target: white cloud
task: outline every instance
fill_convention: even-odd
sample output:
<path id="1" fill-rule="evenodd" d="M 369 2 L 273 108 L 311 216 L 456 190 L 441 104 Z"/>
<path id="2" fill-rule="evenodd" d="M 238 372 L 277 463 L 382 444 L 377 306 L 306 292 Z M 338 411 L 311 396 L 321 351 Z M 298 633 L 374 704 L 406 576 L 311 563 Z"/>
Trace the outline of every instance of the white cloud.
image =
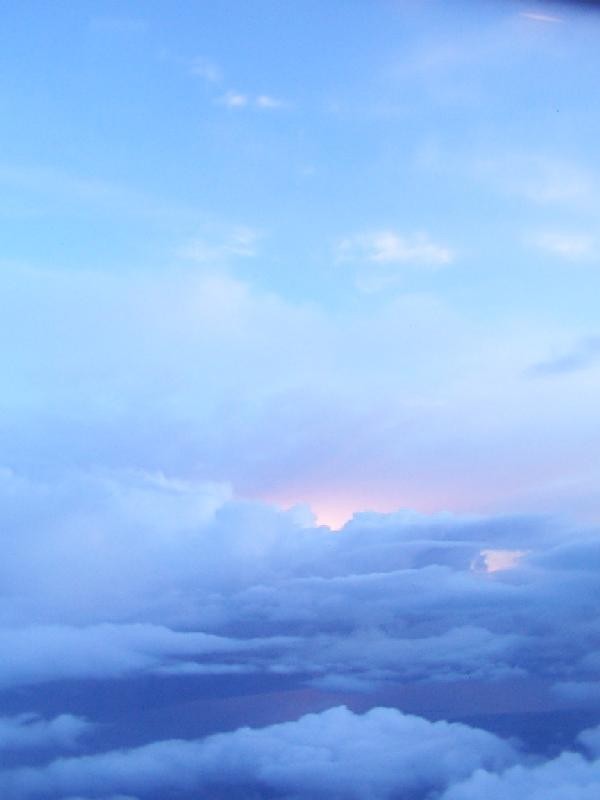
<path id="1" fill-rule="evenodd" d="M 230 90 L 218 99 L 218 103 L 232 109 L 253 108 L 261 110 L 271 110 L 284 108 L 288 105 L 282 100 L 266 94 L 254 96 L 249 94 Z"/>
<path id="2" fill-rule="evenodd" d="M 595 237 L 585 234 L 544 231 L 529 237 L 529 241 L 535 246 L 551 255 L 571 261 L 585 260 L 594 257 L 597 252 L 597 247 Z"/>
<path id="3" fill-rule="evenodd" d="M 520 16 L 529 20 L 536 22 L 551 24 L 561 23 L 564 22 L 564 19 L 555 15 L 547 14 L 538 12 L 530 11 L 524 11 L 520 12 Z"/>
<path id="4" fill-rule="evenodd" d="M 4 462 L 131 466 L 181 477 L 232 482 L 242 495 L 266 497 L 289 503 L 344 504 L 346 514 L 362 507 L 476 508 L 524 489 L 524 463 L 534 461 L 525 478 L 528 484 L 543 480 L 549 460 L 574 445 L 573 424 L 594 442 L 598 390 L 591 386 L 583 393 L 573 385 L 557 388 L 521 377 L 557 337 L 550 324 L 510 319 L 497 327 L 462 316 L 442 299 L 426 293 L 388 292 L 371 305 L 341 308 L 333 315 L 317 304 L 295 302 L 235 277 L 224 268 L 260 249 L 256 234 L 207 228 L 204 237 L 179 251 L 191 261 L 150 273 L 67 270 L 4 269 L 1 276 L 5 310 L 0 321 L 0 351 L 11 372 L 1 397 Z M 354 261 L 347 268 L 353 278 L 396 281 L 422 280 L 421 266 Z M 493 479 L 497 454 L 509 438 L 512 442 L 510 456 L 515 468 Z M 534 435 L 541 443 L 533 451 L 522 443 Z M 483 466 L 474 477 L 468 467 L 475 457 Z M 39 330 L 52 331 L 53 336 L 39 337 Z"/>
<path id="5" fill-rule="evenodd" d="M 557 758 L 535 766 L 514 766 L 499 774 L 478 770 L 466 781 L 451 788 L 442 795 L 440 800 L 506 800 L 576 800 L 595 800 L 600 792 L 600 761 L 588 761 L 578 754 L 566 752 Z"/>
<path id="6" fill-rule="evenodd" d="M 5 800 L 24 800 L 47 794 L 86 794 L 166 792 L 184 789 L 197 792 L 210 791 L 211 796 L 281 796 L 362 800 L 366 797 L 410 796 L 422 800 L 432 792 L 469 775 L 477 768 L 499 769 L 515 761 L 516 753 L 511 746 L 489 733 L 462 725 L 427 721 L 392 709 L 376 708 L 363 715 L 356 715 L 344 708 L 334 708 L 320 714 L 307 715 L 296 721 L 258 729 L 246 728 L 193 741 L 159 741 L 142 747 L 54 761 L 46 766 L 0 771 L 0 789 Z"/>
<path id="7" fill-rule="evenodd" d="M 454 253 L 448 247 L 440 245 L 432 241 L 427 234 L 422 233 L 406 236 L 391 230 L 381 230 L 370 233 L 354 235 L 343 239 L 338 243 L 336 250 L 338 258 L 343 261 L 367 261 L 376 264 L 404 264 L 431 267 L 442 267 L 454 261 Z"/>
<path id="8" fill-rule="evenodd" d="M 273 109 L 282 108 L 286 105 L 283 101 L 269 95 L 258 95 L 255 102 L 257 107 L 263 109 Z"/>
<path id="9" fill-rule="evenodd" d="M 216 266 L 225 261 L 232 258 L 248 258 L 257 256 L 257 245 L 261 238 L 260 232 L 249 227 L 242 226 L 233 228 L 223 240 L 216 242 L 201 238 L 194 238 L 178 249 L 177 254 L 182 258 L 198 263 Z"/>
<path id="10" fill-rule="evenodd" d="M 186 484 L 137 473 L 73 474 L 42 482 L 26 480 L 6 471 L 0 479 L 0 523 L 3 533 L 0 579 L 5 590 L 0 605 L 0 649 L 11 656 L 0 661 L 0 686 L 7 687 L 78 678 L 124 678 L 139 674 L 174 675 L 238 674 L 287 675 L 325 687 L 335 678 L 366 688 L 396 681 L 498 680 L 521 675 L 584 680 L 591 669 L 589 639 L 593 634 L 583 612 L 591 593 L 599 591 L 597 573 L 588 567 L 599 560 L 597 545 L 587 537 L 534 518 L 472 518 L 408 515 L 359 515 L 339 533 L 313 527 L 309 518 L 259 505 L 230 501 L 219 487 Z M 483 552 L 515 553 L 518 544 L 531 552 L 497 572 L 474 572 L 470 566 Z M 550 605 L 562 609 L 549 620 L 543 609 Z"/>
<path id="11" fill-rule="evenodd" d="M 204 80 L 208 83 L 219 83 L 222 79 L 222 74 L 220 68 L 213 62 L 206 58 L 199 56 L 191 60 L 190 68 L 191 74 Z"/>
<path id="12" fill-rule="evenodd" d="M 246 107 L 250 101 L 248 96 L 237 91 L 229 90 L 224 95 L 219 98 L 218 102 L 223 105 L 229 108 L 233 108 L 233 109 Z"/>
<path id="13" fill-rule="evenodd" d="M 236 639 L 193 631 L 175 631 L 163 626 L 139 623 L 135 624 L 107 624 L 77 627 L 67 625 L 23 626 L 16 628 L 0 628 L 0 643 L 5 653 L 11 653 L 0 666 L 0 690 L 66 680 L 119 679 L 143 675 L 229 675 L 268 671 L 267 666 L 274 654 L 283 654 L 297 642 L 293 637 L 277 637 Z M 84 727 L 67 715 L 54 721 L 50 727 L 27 717 L 0 719 L 0 750 L 5 739 L 10 746 L 10 732 L 17 742 L 16 724 L 21 725 L 21 739 L 54 735 L 57 740 L 63 734 L 66 741 Z"/>
<path id="14" fill-rule="evenodd" d="M 498 156 L 487 156 L 474 160 L 474 168 L 477 176 L 490 182 L 500 189 L 507 193 L 520 196 L 538 205 L 560 205 L 581 210 L 594 209 L 598 198 L 598 182 L 594 171 L 588 167 L 548 152 L 532 150 L 524 153 L 513 152 Z"/>
<path id="15" fill-rule="evenodd" d="M 24 750 L 41 748 L 64 749 L 74 749 L 79 743 L 80 738 L 88 732 L 92 726 L 85 720 L 68 714 L 64 714 L 49 720 L 45 720 L 35 713 L 23 713 L 13 717 L 0 717 L 0 751 Z"/>
<path id="16" fill-rule="evenodd" d="M 353 264 L 356 272 L 355 281 L 358 289 L 367 292 L 376 292 L 402 284 L 408 270 L 413 269 L 435 270 L 448 265 L 454 261 L 456 255 L 450 248 L 436 243 L 425 233 L 404 235 L 392 230 L 381 230 L 344 237 L 338 242 L 335 248 L 337 262 Z"/>

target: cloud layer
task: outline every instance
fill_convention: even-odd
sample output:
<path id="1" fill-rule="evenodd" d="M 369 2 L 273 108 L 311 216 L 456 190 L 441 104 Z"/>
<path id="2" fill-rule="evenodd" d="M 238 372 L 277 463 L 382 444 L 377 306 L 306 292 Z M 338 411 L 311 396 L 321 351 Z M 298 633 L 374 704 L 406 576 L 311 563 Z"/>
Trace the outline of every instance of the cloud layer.
<path id="1" fill-rule="evenodd" d="M 0 607 L 0 641 L 7 656 L 0 666 L 0 686 L 11 687 L 65 679 L 120 678 L 143 674 L 292 676 L 298 685 L 370 691 L 399 682 L 503 681 L 524 678 L 560 684 L 592 685 L 599 677 L 598 624 L 588 612 L 591 599 L 600 589 L 597 571 L 600 553 L 596 531 L 531 516 L 486 517 L 445 515 L 427 516 L 404 512 L 389 515 L 359 514 L 338 533 L 314 525 L 305 509 L 280 510 L 264 505 L 231 500 L 221 485 L 172 482 L 159 475 L 118 471 L 26 480 L 8 472 L 0 479 L 0 512 L 5 530 L 1 574 L 4 590 Z"/>
<path id="2" fill-rule="evenodd" d="M 342 707 L 319 714 L 306 716 L 297 721 L 255 730 L 246 728 L 196 741 L 172 741 L 156 742 L 141 748 L 54 761 L 42 767 L 0 772 L 1 795 L 11 800 L 86 792 L 103 795 L 113 792 L 139 793 L 190 790 L 215 797 L 337 797 L 351 800 L 368 797 L 381 798 L 402 794 L 416 799 L 470 774 L 477 768 L 499 769 L 515 761 L 515 750 L 491 734 L 458 724 L 434 723 L 390 709 L 375 709 L 363 716 L 357 716 Z"/>

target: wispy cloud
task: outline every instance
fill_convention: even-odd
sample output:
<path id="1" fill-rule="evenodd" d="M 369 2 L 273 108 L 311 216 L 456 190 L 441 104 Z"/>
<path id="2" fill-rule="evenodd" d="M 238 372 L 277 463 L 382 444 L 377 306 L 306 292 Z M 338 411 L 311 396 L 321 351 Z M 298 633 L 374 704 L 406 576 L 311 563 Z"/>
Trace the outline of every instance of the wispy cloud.
<path id="1" fill-rule="evenodd" d="M 230 90 L 218 99 L 218 103 L 229 108 L 241 108 L 246 107 L 249 103 L 249 98 L 247 95 L 234 91 Z"/>
<path id="2" fill-rule="evenodd" d="M 544 13 L 537 11 L 524 11 L 520 12 L 520 16 L 529 20 L 546 24 L 555 24 L 564 22 L 564 19 L 558 16 L 552 14 Z"/>
<path id="3" fill-rule="evenodd" d="M 27 199 L 23 212 L 30 215 L 32 207 L 40 207 L 44 213 L 49 209 L 54 212 L 61 208 L 75 208 L 77 213 L 90 212 L 132 217 L 166 220 L 193 220 L 198 218 L 198 209 L 174 204 L 125 184 L 117 183 L 102 177 L 76 174 L 58 167 L 37 164 L 29 165 L 0 163 L 0 187 L 13 196 L 21 194 Z"/>
<path id="4" fill-rule="evenodd" d="M 263 110 L 271 110 L 284 108 L 287 104 L 282 100 L 266 94 L 255 96 L 233 90 L 229 90 L 217 100 L 218 103 L 232 109 L 253 108 Z"/>
<path id="5" fill-rule="evenodd" d="M 336 260 L 341 263 L 350 263 L 355 265 L 356 271 L 355 282 L 358 289 L 368 293 L 377 292 L 397 285 L 404 277 L 407 269 L 436 270 L 446 266 L 454 260 L 455 255 L 451 249 L 432 241 L 426 233 L 420 233 L 405 235 L 392 230 L 379 230 L 350 236 L 340 240 L 335 247 Z"/>
<path id="6" fill-rule="evenodd" d="M 496 185 L 500 189 L 514 195 L 521 196 L 535 204 L 544 205 L 568 205 L 578 207 L 596 205 L 598 193 L 596 175 L 590 170 L 583 166 L 547 153 L 533 151 L 529 153 L 508 153 L 502 156 L 481 158 L 475 161 L 475 173 L 478 177 Z"/>
<path id="7" fill-rule="evenodd" d="M 528 369 L 528 374 L 533 377 L 555 376 L 587 369 L 600 361 L 600 336 L 591 336 L 579 342 L 570 350 L 551 358 L 533 365 Z"/>
<path id="8" fill-rule="evenodd" d="M 208 83 L 217 83 L 222 80 L 222 73 L 219 66 L 209 59 L 200 56 L 193 59 L 190 66 L 190 70 L 191 74 L 204 80 Z"/>
<path id="9" fill-rule="evenodd" d="M 596 240 L 589 234 L 543 231 L 528 237 L 528 241 L 534 246 L 554 256 L 571 261 L 585 260 L 596 255 Z"/>
<path id="10" fill-rule="evenodd" d="M 245 258 L 254 257 L 257 253 L 257 244 L 261 237 L 260 232 L 248 227 L 236 227 L 224 238 L 220 242 L 200 237 L 192 239 L 180 248 L 177 253 L 181 258 L 203 264 L 217 264 L 232 258 Z"/>
<path id="11" fill-rule="evenodd" d="M 281 108 L 286 105 L 283 101 L 268 95 L 258 95 L 255 102 L 257 107 L 265 109 L 270 109 Z"/>
<path id="12" fill-rule="evenodd" d="M 93 17 L 90 22 L 90 26 L 93 31 L 120 34 L 137 34 L 145 32 L 148 26 L 146 20 L 134 17 L 108 16 Z"/>
<path id="13" fill-rule="evenodd" d="M 391 230 L 381 230 L 373 232 L 354 235 L 343 239 L 339 242 L 336 248 L 338 259 L 342 261 L 366 261 L 377 264 L 405 264 L 438 268 L 454 261 L 454 253 L 448 247 L 440 245 L 432 241 L 426 233 L 419 233 L 412 235 L 404 235 Z"/>

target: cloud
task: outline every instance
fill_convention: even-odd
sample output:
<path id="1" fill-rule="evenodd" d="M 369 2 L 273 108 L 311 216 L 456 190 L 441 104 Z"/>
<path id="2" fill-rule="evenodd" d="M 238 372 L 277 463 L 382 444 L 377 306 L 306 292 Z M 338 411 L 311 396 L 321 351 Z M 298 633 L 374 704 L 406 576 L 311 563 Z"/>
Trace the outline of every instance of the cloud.
<path id="1" fill-rule="evenodd" d="M 257 107 L 264 109 L 271 109 L 282 108 L 286 105 L 283 101 L 269 95 L 260 95 L 256 97 L 255 103 Z"/>
<path id="2" fill-rule="evenodd" d="M 539 22 L 549 24 L 555 24 L 564 22 L 563 18 L 558 16 L 549 14 L 531 11 L 524 11 L 520 12 L 520 16 L 527 19 L 535 22 Z"/>
<path id="3" fill-rule="evenodd" d="M 219 67 L 211 60 L 201 56 L 199 56 L 191 60 L 190 71 L 192 75 L 200 78 L 210 84 L 219 83 L 222 79 L 222 73 Z"/>
<path id="4" fill-rule="evenodd" d="M 599 590 L 597 574 L 589 565 L 598 560 L 594 538 L 542 519 L 437 516 L 360 514 L 338 533 L 314 526 L 307 515 L 231 500 L 218 485 L 187 484 L 137 472 L 70 475 L 40 482 L 5 473 L 0 481 L 0 520 L 3 532 L 0 577 L 5 591 L 0 606 L 0 647 L 8 656 L 0 665 L 0 685 L 6 688 L 75 679 L 123 679 L 139 676 L 261 675 L 267 686 L 271 676 L 287 675 L 298 685 L 361 687 L 368 690 L 398 682 L 500 681 L 526 676 L 553 681 L 588 680 L 594 625 L 583 615 L 590 594 Z M 515 554 L 519 544 L 523 552 L 498 572 L 480 570 L 491 552 Z M 561 608 L 550 620 L 544 610 L 549 604 Z"/>
<path id="5" fill-rule="evenodd" d="M 541 683 L 596 680 L 583 660 L 597 634 L 585 608 L 600 589 L 591 562 L 593 549 L 585 529 L 531 516 L 359 514 L 339 534 L 315 526 L 307 512 L 239 499 L 274 487 L 300 494 L 306 475 L 329 496 L 341 485 L 356 507 L 364 483 L 394 485 L 408 504 L 410 491 L 463 477 L 478 495 L 481 463 L 501 481 L 523 482 L 518 470 L 505 470 L 519 444 L 496 452 L 488 427 L 495 424 L 499 443 L 514 426 L 513 403 L 527 433 L 523 446 L 529 456 L 558 458 L 554 438 L 530 448 L 537 421 L 570 396 L 539 381 L 509 380 L 516 362 L 498 366 L 499 341 L 488 347 L 440 304 L 402 296 L 370 313 L 329 318 L 313 306 L 290 303 L 229 276 L 196 269 L 149 277 L 4 271 L 3 337 L 10 387 L 2 394 L 3 457 L 14 466 L 0 471 L 0 625 L 10 659 L 3 667 L 6 686 L 89 678 L 123 680 L 142 675 L 181 677 L 256 675 L 267 688 L 282 675 L 295 686 L 343 684 L 372 689 L 405 681 L 418 684 L 476 680 L 495 683 L 523 676 Z M 481 568 L 491 553 L 528 552 L 512 568 L 492 573 Z M 207 634 L 221 637 L 231 649 L 201 650 Z M 447 443 L 477 440 L 467 459 Z M 594 394 L 574 392 L 574 410 L 583 399 L 596 414 Z M 516 335 L 521 360 L 531 349 Z M 499 390 L 507 415 L 496 416 Z M 451 380 L 452 392 L 440 391 L 443 376 Z M 501 388 L 488 376 L 505 375 Z M 465 349 L 458 370 L 455 351 Z"/>
<path id="6" fill-rule="evenodd" d="M 171 222 L 196 224 L 201 213 L 198 209 L 175 203 L 164 202 L 161 198 L 122 184 L 91 175 L 81 175 L 50 166 L 35 164 L 28 165 L 0 163 L 0 185 L 14 197 L 16 213 L 30 219 L 33 207 L 38 214 L 40 210 L 54 212 L 64 211 L 78 215 L 91 214 L 96 222 L 99 215 L 115 218 L 140 219 L 153 222 Z"/>
<path id="7" fill-rule="evenodd" d="M 596 758 L 600 758 L 600 726 L 585 730 L 578 735 L 577 739 L 578 743 L 582 745 L 589 755 Z"/>
<path id="8" fill-rule="evenodd" d="M 536 205 L 547 206 L 555 205 L 574 208 L 581 211 L 595 208 L 598 195 L 598 183 L 594 169 L 549 152 L 531 150 L 529 153 L 520 152 L 506 153 L 499 156 L 487 156 L 474 159 L 474 168 L 476 176 L 494 184 L 497 188 L 509 194 L 520 196 Z"/>
<path id="9" fill-rule="evenodd" d="M 78 627 L 64 625 L 42 626 L 28 626 L 0 629 L 0 644 L 7 657 L 0 666 L 0 689 L 71 679 L 113 679 L 148 673 L 163 674 L 188 674 L 204 672 L 215 674 L 239 671 L 252 671 L 252 655 L 262 649 L 285 649 L 286 639 L 260 640 L 237 640 L 196 632 L 177 632 L 161 626 L 146 624 L 102 625 Z M 244 660 L 239 670 L 235 663 L 221 664 L 219 658 L 228 658 L 235 653 Z M 189 668 L 187 660 L 193 657 L 206 664 L 192 662 L 195 670 Z M 67 725 L 70 719 L 59 718 L 55 726 Z"/>
<path id="10" fill-rule="evenodd" d="M 96 797 L 92 800 L 139 800 L 131 795 L 119 795 L 112 795 L 109 797 Z M 77 797 L 71 797 L 67 798 L 63 798 L 62 800 L 91 800 L 91 798 Z"/>
<path id="11" fill-rule="evenodd" d="M 285 108 L 287 104 L 283 101 L 270 95 L 264 94 L 255 96 L 233 90 L 229 90 L 217 100 L 218 103 L 232 109 L 253 108 L 261 110 L 272 110 Z"/>
<path id="12" fill-rule="evenodd" d="M 149 273 L 9 268 L 2 271 L 1 288 L 7 304 L 1 325 L 0 348 L 8 369 L 0 420 L 5 464 L 27 470 L 34 464 L 60 471 L 72 464 L 110 469 L 134 467 L 184 480 L 231 483 L 239 495 L 276 501 L 282 504 L 313 503 L 317 512 L 336 506 L 347 519 L 358 507 L 388 510 L 402 506 L 423 510 L 509 508 L 515 495 L 552 484 L 547 465 L 571 458 L 585 466 L 584 453 L 569 453 L 581 439 L 574 436 L 573 423 L 590 442 L 595 436 L 596 389 L 583 393 L 563 381 L 523 381 L 523 371 L 539 360 L 549 341 L 576 338 L 538 320 L 507 320 L 497 328 L 463 314 L 442 298 L 425 291 L 402 291 L 401 282 L 437 283 L 437 274 L 407 264 L 353 263 L 329 272 L 337 291 L 344 293 L 347 277 L 395 289 L 331 314 L 321 304 L 287 299 L 232 274 L 237 262 L 260 250 L 260 242 L 235 228 L 209 229 L 167 268 Z M 510 458 L 513 470 L 499 470 L 498 459 Z M 521 508 L 542 508 L 539 499 Z M 39 337 L 39 330 L 52 331 L 52 336 Z M 576 422 L 563 413 L 568 405 Z M 534 437 L 537 448 L 525 446 Z"/>
<path id="13" fill-rule="evenodd" d="M 575 234 L 552 232 L 542 232 L 530 238 L 531 243 L 536 247 L 549 254 L 571 261 L 585 260 L 596 256 L 596 244 L 594 238 L 588 235 L 582 234 Z"/>
<path id="14" fill-rule="evenodd" d="M 94 800 L 139 800 L 131 795 L 123 795 L 112 795 L 109 797 L 96 797 L 92 799 Z M 85 798 L 80 796 L 78 797 L 74 797 L 62 798 L 62 800 L 92 800 L 91 798 Z"/>
<path id="15" fill-rule="evenodd" d="M 150 473 L 120 471 L 26 478 L 5 470 L 0 476 L 0 579 L 4 590 L 0 604 L 0 689 L 10 697 L 56 697 L 75 684 L 85 697 L 110 680 L 120 721 L 128 714 L 122 699 L 141 679 L 152 679 L 152 692 L 179 693 L 179 687 L 194 686 L 202 705 L 219 685 L 226 693 L 253 691 L 255 708 L 275 703 L 272 692 L 282 683 L 330 705 L 348 695 L 376 705 L 380 696 L 401 690 L 401 703 L 418 686 L 436 705 L 474 714 L 487 690 L 499 707 L 581 708 L 581 691 L 592 697 L 600 658 L 597 647 L 600 626 L 589 610 L 590 599 L 600 592 L 597 533 L 544 518 L 361 513 L 337 533 L 313 524 L 309 515 L 234 499 L 217 484 L 195 484 Z M 451 788 L 461 800 L 482 786 L 521 787 L 521 773 L 502 771 L 519 760 L 530 784 L 543 786 L 548 765 L 533 765 L 496 737 L 470 728 L 409 718 L 392 708 L 361 715 L 340 709 L 267 728 L 241 730 L 189 741 L 161 741 L 102 752 L 86 746 L 86 755 L 5 768 L 0 774 L 0 794 L 8 799 L 131 796 L 142 799 L 181 790 L 219 795 L 322 797 L 423 797 Z M 0 742 L 31 741 L 31 748 L 65 749 L 87 731 L 80 714 L 14 717 L 0 722 Z M 500 572 L 477 568 L 493 553 L 510 553 L 528 551 Z M 573 755 L 582 775 L 589 762 Z M 298 716 L 302 707 L 290 702 L 289 716 Z M 129 723 L 119 722 L 117 735 L 126 736 Z"/>
<path id="16" fill-rule="evenodd" d="M 413 236 L 405 236 L 390 230 L 382 230 L 371 233 L 354 235 L 343 239 L 338 243 L 336 250 L 338 258 L 343 261 L 353 261 L 362 260 L 378 264 L 404 264 L 437 267 L 443 266 L 452 262 L 454 255 L 450 249 L 432 242 L 426 234 L 420 233 Z"/>
<path id="17" fill-rule="evenodd" d="M 263 797 L 277 796 L 358 798 L 402 795 L 423 799 L 433 791 L 469 775 L 477 768 L 499 769 L 515 761 L 516 753 L 512 747 L 491 734 L 459 724 L 431 722 L 390 709 L 379 708 L 358 716 L 345 708 L 335 708 L 318 715 L 307 715 L 297 721 L 254 730 L 247 728 L 194 741 L 160 741 L 139 748 L 57 760 L 45 766 L 0 771 L 0 787 L 5 800 L 22 800 L 50 794 L 88 794 L 166 792 L 179 790 L 210 791 L 211 797 L 256 795 Z"/>
<path id="18" fill-rule="evenodd" d="M 533 377 L 552 377 L 577 372 L 591 368 L 600 358 L 600 337 L 592 336 L 582 340 L 570 351 L 533 365 L 528 370 L 528 374 Z"/>
<path id="19" fill-rule="evenodd" d="M 248 96 L 239 92 L 228 90 L 218 101 L 219 103 L 229 108 L 242 108 L 247 106 L 250 102 Z"/>
<path id="20" fill-rule="evenodd" d="M 79 743 L 80 738 L 93 726 L 85 720 L 68 714 L 64 714 L 47 721 L 34 713 L 23 713 L 13 717 L 0 717 L 0 751 L 26 750 L 44 748 L 73 750 Z"/>
<path id="21" fill-rule="evenodd" d="M 358 288 L 367 292 L 375 292 L 401 284 L 407 270 L 414 269 L 434 270 L 448 265 L 454 261 L 456 255 L 449 248 L 435 243 L 424 233 L 406 236 L 391 230 L 381 230 L 368 233 L 354 235 L 341 239 L 335 247 L 336 260 L 341 263 L 353 264 L 356 268 L 356 283 Z"/>
<path id="22" fill-rule="evenodd" d="M 537 766 L 528 767 L 520 765 L 512 767 L 500 774 L 494 774 L 484 770 L 479 770 L 468 780 L 449 789 L 441 795 L 441 800 L 507 800 L 573 800 L 594 800 L 600 790 L 600 761 L 588 761 L 579 754 L 566 752 L 554 759 Z"/>
<path id="23" fill-rule="evenodd" d="M 240 226 L 232 229 L 224 241 L 214 243 L 202 238 L 194 238 L 178 249 L 177 255 L 186 260 L 214 267 L 229 259 L 236 258 L 251 258 L 257 256 L 257 244 L 261 238 L 261 234 L 254 229 L 244 226 Z"/>

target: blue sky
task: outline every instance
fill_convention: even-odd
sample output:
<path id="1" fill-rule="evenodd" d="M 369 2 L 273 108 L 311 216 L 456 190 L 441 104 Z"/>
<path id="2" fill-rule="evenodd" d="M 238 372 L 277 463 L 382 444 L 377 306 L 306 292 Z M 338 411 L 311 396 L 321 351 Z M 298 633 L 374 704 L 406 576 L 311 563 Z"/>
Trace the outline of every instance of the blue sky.
<path id="1" fill-rule="evenodd" d="M 166 475 L 230 482 L 236 495 L 290 504 L 310 503 L 324 521 L 338 523 L 360 509 L 531 510 L 597 516 L 597 413 L 600 355 L 597 336 L 600 189 L 599 118 L 593 99 L 597 81 L 597 17 L 569 4 L 402 2 L 286 3 L 261 1 L 254 3 L 136 3 L 20 4 L 8 10 L 2 47 L 0 167 L 5 359 L 4 411 L 8 465 L 33 469 L 112 466 L 163 471 Z"/>

